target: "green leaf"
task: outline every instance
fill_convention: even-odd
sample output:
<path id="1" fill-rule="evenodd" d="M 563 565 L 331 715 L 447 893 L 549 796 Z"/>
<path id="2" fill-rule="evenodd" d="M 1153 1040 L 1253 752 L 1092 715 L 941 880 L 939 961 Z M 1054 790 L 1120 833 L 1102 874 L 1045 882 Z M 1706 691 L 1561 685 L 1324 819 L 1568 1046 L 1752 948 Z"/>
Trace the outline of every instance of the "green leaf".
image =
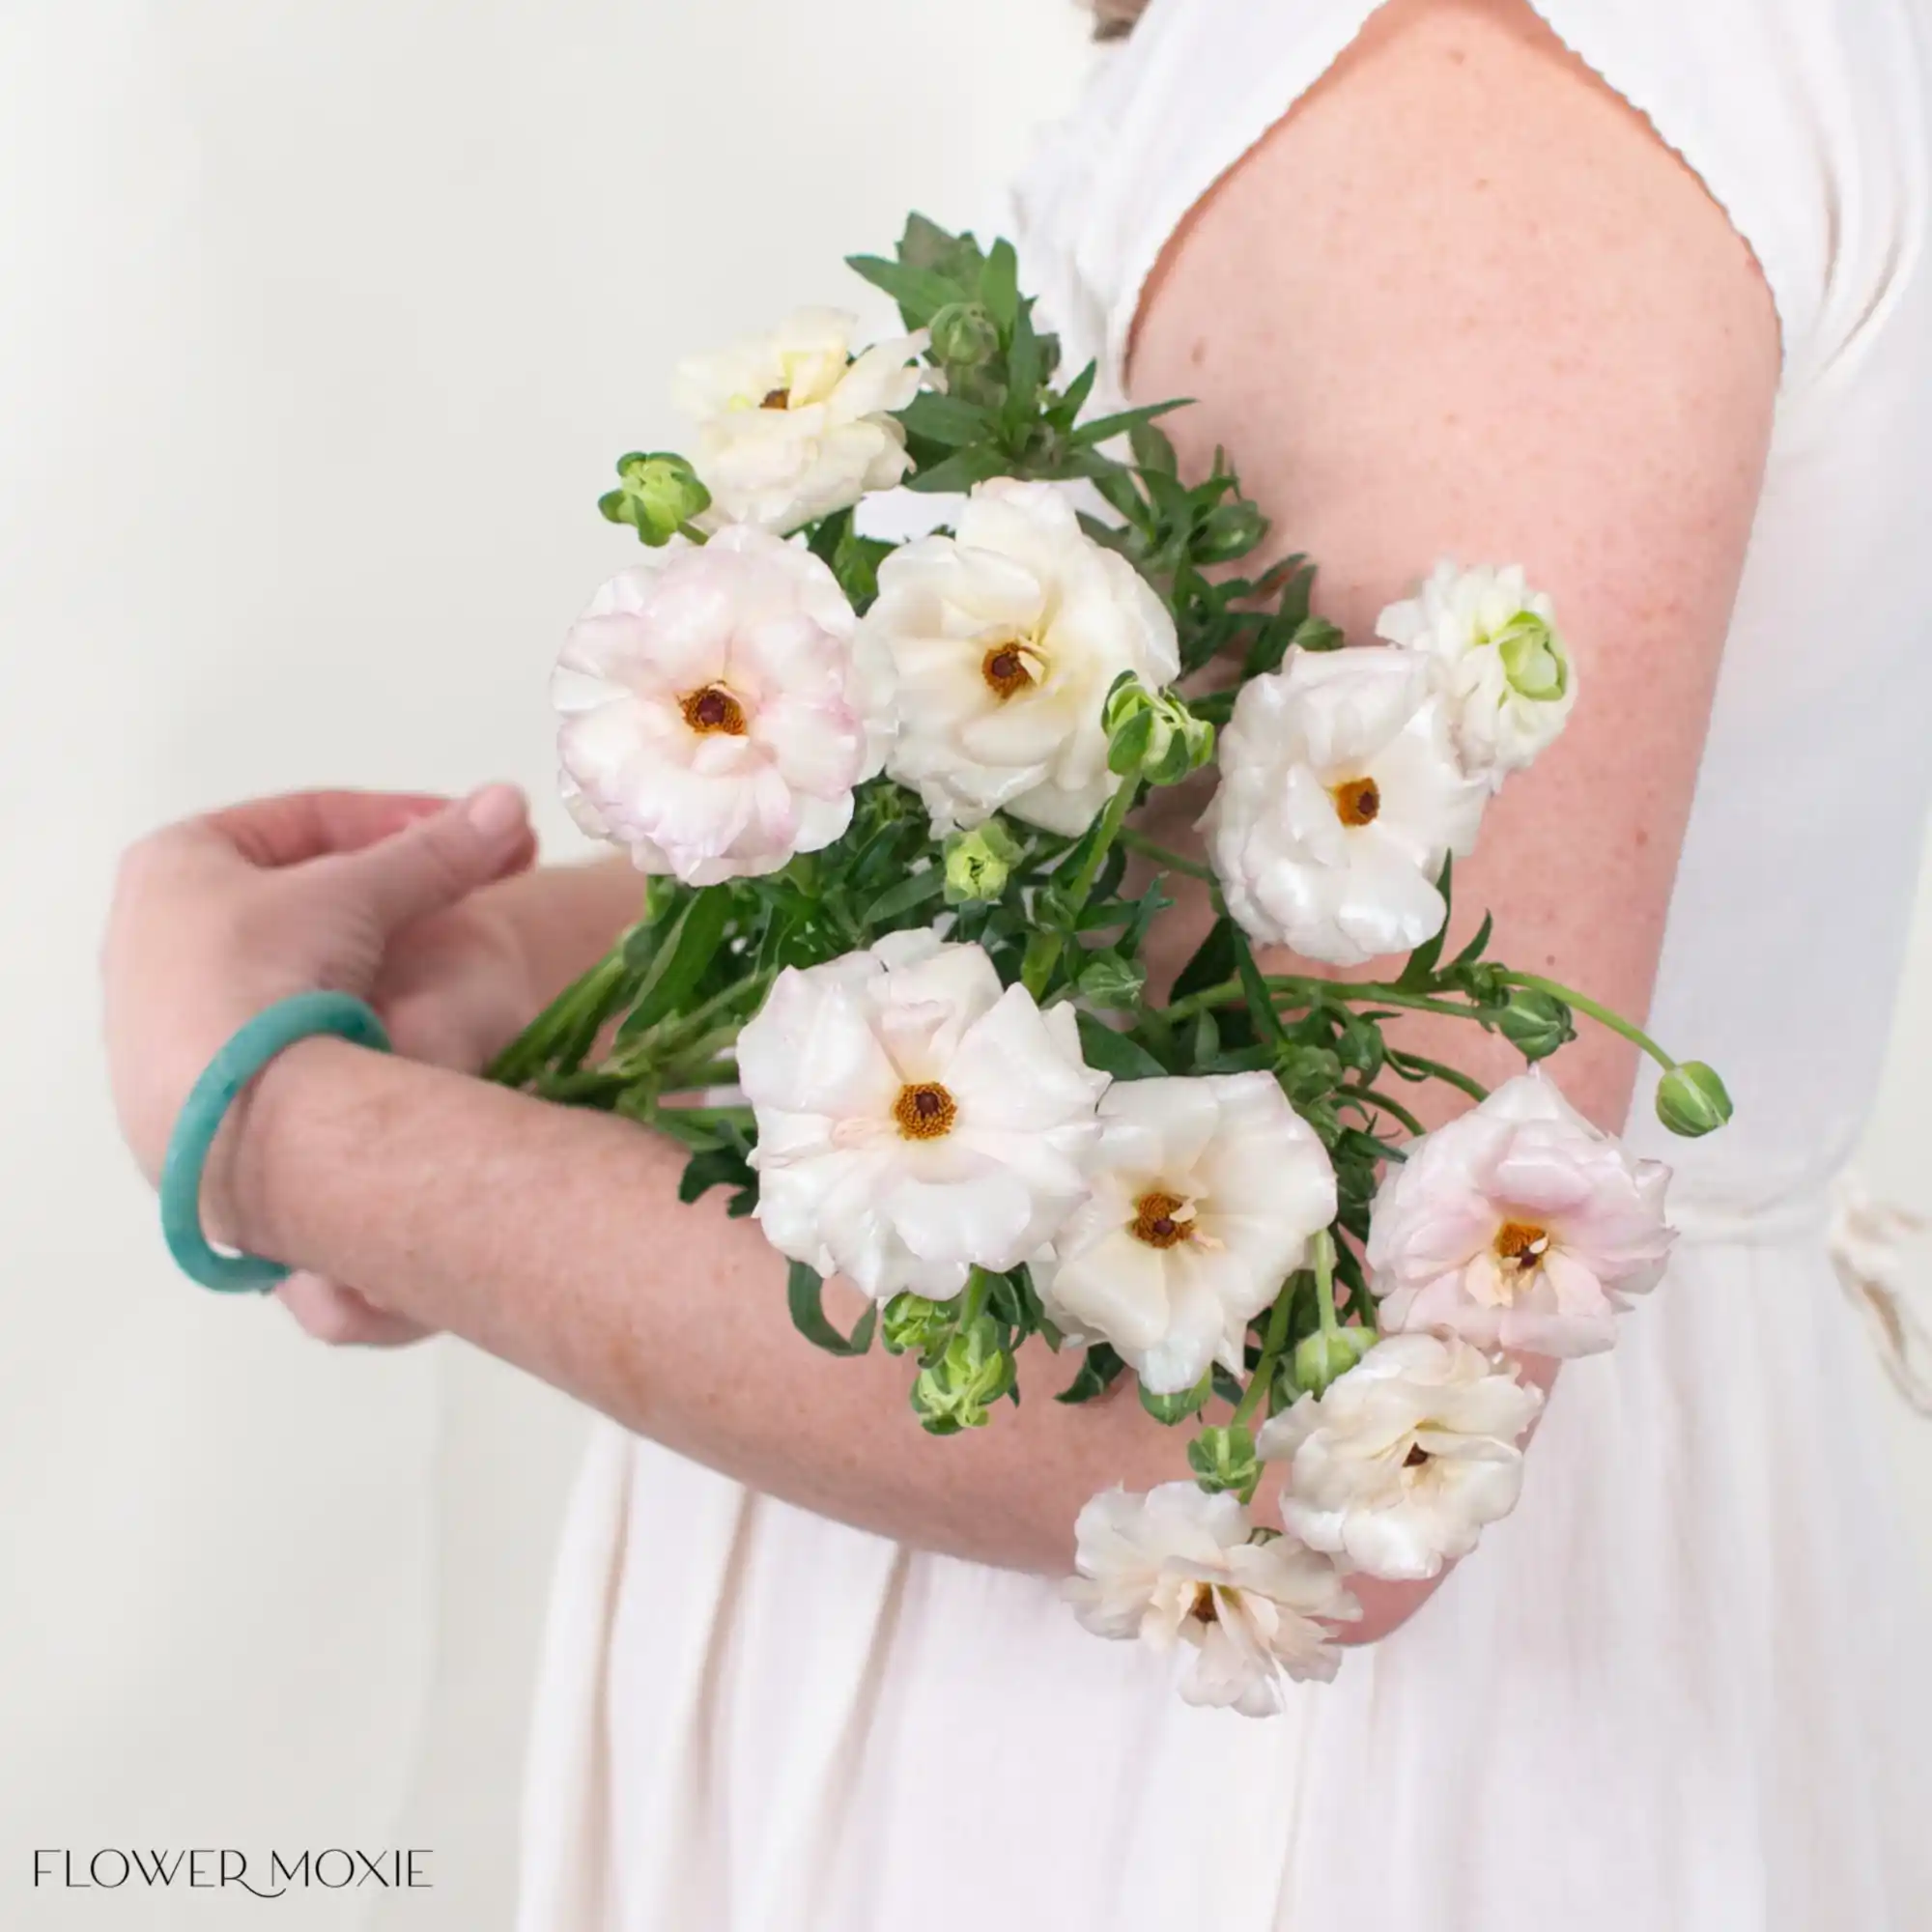
<path id="1" fill-rule="evenodd" d="M 887 922 L 943 894 L 945 883 L 944 867 L 931 865 L 923 870 L 905 877 L 878 895 L 861 914 L 861 923 L 869 925 Z"/>
<path id="2" fill-rule="evenodd" d="M 915 470 L 906 480 L 905 488 L 925 494 L 965 493 L 978 483 L 1006 472 L 1009 461 L 997 450 L 980 444 L 960 450 L 937 465 Z"/>
<path id="3" fill-rule="evenodd" d="M 1493 919 L 1487 911 L 1476 933 L 1455 957 L 1449 970 L 1453 972 L 1474 964 L 1479 960 L 1486 950 L 1492 932 Z"/>
<path id="4" fill-rule="evenodd" d="M 1160 416 L 1188 405 L 1189 399 L 1176 399 L 1109 414 L 1080 425 L 1071 439 L 1078 444 L 1096 444 L 1123 433 L 1129 433 L 1138 426 L 1150 424 Z"/>
<path id="5" fill-rule="evenodd" d="M 1174 982 L 1170 999 L 1177 1001 L 1224 983 L 1236 976 L 1236 954 L 1237 929 L 1226 916 L 1218 919 Z"/>
<path id="6" fill-rule="evenodd" d="M 1192 1388 L 1168 1395 L 1155 1394 L 1142 1385 L 1139 1392 L 1142 1406 L 1152 1417 L 1165 1425 L 1174 1426 L 1188 1419 L 1200 1411 L 1212 1393 L 1211 1370 Z"/>
<path id="7" fill-rule="evenodd" d="M 984 409 L 952 396 L 923 390 L 897 414 L 911 436 L 950 447 L 961 447 L 989 439 L 994 427 L 992 417 Z"/>
<path id="8" fill-rule="evenodd" d="M 976 285 L 985 260 L 976 240 L 970 233 L 955 235 L 916 212 L 910 214 L 895 252 L 898 260 L 909 266 L 936 271 L 965 286 Z"/>
<path id="9" fill-rule="evenodd" d="M 1006 414 L 1009 430 L 1014 431 L 1024 426 L 1034 415 L 1044 366 L 1040 341 L 1032 325 L 1030 303 L 1023 303 L 1015 321 L 1008 361 L 1009 391 Z"/>
<path id="10" fill-rule="evenodd" d="M 1075 422 L 1094 387 L 1097 372 L 1097 363 L 1091 359 L 1067 386 L 1062 397 L 1060 413 L 1068 424 Z"/>
<path id="11" fill-rule="evenodd" d="M 1168 1069 L 1141 1045 L 1122 1033 L 1118 1032 L 1094 1015 L 1081 1010 L 1076 1016 L 1083 1055 L 1089 1065 L 1117 1079 L 1127 1080 L 1164 1076 Z"/>
<path id="12" fill-rule="evenodd" d="M 849 1357 L 865 1354 L 869 1349 L 877 1320 L 876 1305 L 867 1308 L 849 1337 L 841 1334 L 827 1318 L 822 1307 L 822 1276 L 803 1263 L 793 1262 L 789 1267 L 787 1289 L 789 1311 L 794 1326 L 809 1342 L 831 1354 Z"/>
<path id="13" fill-rule="evenodd" d="M 1053 1399 L 1058 1403 L 1071 1405 L 1081 1404 L 1094 1400 L 1105 1392 L 1124 1370 L 1125 1364 L 1116 1351 L 1106 1343 L 1096 1343 L 1088 1347 L 1082 1367 L 1072 1383 Z"/>
<path id="14" fill-rule="evenodd" d="M 993 316 L 1004 334 L 1011 334 L 1019 313 L 1018 267 L 1016 254 L 1010 242 L 1003 239 L 996 242 L 988 254 L 980 280 L 980 299 Z"/>
<path id="15" fill-rule="evenodd" d="M 756 1188 L 757 1178 L 738 1149 L 728 1148 L 698 1153 L 687 1164 L 679 1184 L 678 1199 L 686 1205 L 696 1202 L 714 1186 L 726 1185 L 737 1191 Z"/>
<path id="16" fill-rule="evenodd" d="M 1143 471 L 1173 478 L 1178 476 L 1178 458 L 1171 440 L 1151 422 L 1144 421 L 1133 426 L 1130 432 L 1130 441 L 1136 462 Z M 1183 492 L 1179 499 L 1184 508 L 1185 499 Z"/>
<path id="17" fill-rule="evenodd" d="M 668 1016 L 683 1000 L 714 959 L 733 905 L 729 888 L 716 887 L 696 891 L 653 952 L 634 1003 L 617 1035 L 620 1039 L 635 1037 Z"/>
<path id="18" fill-rule="evenodd" d="M 1435 884 L 1445 903 L 1445 914 L 1442 923 L 1435 934 L 1412 952 L 1395 984 L 1406 991 L 1425 988 L 1432 982 L 1445 941 L 1448 923 L 1448 909 L 1451 898 L 1453 858 L 1446 855 Z"/>
<path id="19" fill-rule="evenodd" d="M 1341 648 L 1347 640 L 1342 630 L 1327 620 L 1319 616 L 1307 616 L 1294 630 L 1292 640 L 1295 648 L 1313 652 L 1324 652 Z"/>
<path id="20" fill-rule="evenodd" d="M 946 275 L 927 269 L 872 256 L 851 256 L 846 263 L 859 275 L 895 299 L 908 328 L 922 327 L 947 303 L 969 299 L 972 292 Z"/>

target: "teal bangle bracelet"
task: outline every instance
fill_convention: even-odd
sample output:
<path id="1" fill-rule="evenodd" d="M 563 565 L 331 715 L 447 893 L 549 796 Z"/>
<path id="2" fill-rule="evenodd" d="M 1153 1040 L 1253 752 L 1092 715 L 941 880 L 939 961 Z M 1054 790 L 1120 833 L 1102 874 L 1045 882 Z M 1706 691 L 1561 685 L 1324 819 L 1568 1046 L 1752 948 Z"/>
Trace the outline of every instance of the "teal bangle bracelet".
<path id="1" fill-rule="evenodd" d="M 195 1083 L 175 1123 L 165 1155 L 159 1192 L 162 1231 L 172 1257 L 185 1273 L 204 1287 L 219 1293 L 266 1293 L 291 1273 L 288 1267 L 248 1254 L 224 1255 L 210 1245 L 201 1226 L 200 1198 L 205 1166 L 218 1129 L 239 1094 L 276 1055 L 302 1038 L 330 1035 L 369 1048 L 388 1051 L 389 1038 L 377 1013 L 362 1001 L 337 992 L 310 992 L 284 999 L 248 1021 L 226 1042 Z"/>

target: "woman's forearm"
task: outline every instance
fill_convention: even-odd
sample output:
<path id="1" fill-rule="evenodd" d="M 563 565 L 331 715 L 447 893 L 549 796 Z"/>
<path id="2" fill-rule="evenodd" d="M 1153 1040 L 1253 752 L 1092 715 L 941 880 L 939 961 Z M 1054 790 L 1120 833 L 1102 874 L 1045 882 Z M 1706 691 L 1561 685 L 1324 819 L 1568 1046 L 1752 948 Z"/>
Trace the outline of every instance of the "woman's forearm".
<path id="1" fill-rule="evenodd" d="M 923 1435 L 907 1406 L 913 1364 L 876 1351 L 860 1361 L 831 1359 L 798 1337 L 784 1317 L 784 1266 L 754 1224 L 727 1219 L 720 1191 L 688 1208 L 674 1194 L 684 1156 L 674 1145 L 628 1122 L 560 1108 L 451 1073 L 317 1039 L 285 1053 L 251 1095 L 224 1187 L 229 1222 L 249 1248 L 354 1283 L 383 1307 L 462 1337 L 582 1399 L 632 1429 L 779 1497 L 912 1544 L 1007 1566 L 1065 1571 L 1079 1506 L 1110 1482 L 1141 1486 L 1180 1474 L 1179 1444 L 1128 1399 L 1066 1408 L 1049 1398 L 1074 1372 L 1040 1349 L 1021 1365 L 1026 1400 L 983 1431 L 941 1440 Z"/>

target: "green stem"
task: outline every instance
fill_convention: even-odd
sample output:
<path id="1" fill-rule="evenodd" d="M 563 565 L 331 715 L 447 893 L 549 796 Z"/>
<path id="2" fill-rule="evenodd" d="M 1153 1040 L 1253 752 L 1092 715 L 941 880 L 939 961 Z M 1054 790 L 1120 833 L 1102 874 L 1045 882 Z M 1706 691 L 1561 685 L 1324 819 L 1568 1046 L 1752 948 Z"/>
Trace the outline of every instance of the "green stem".
<path id="1" fill-rule="evenodd" d="M 1480 1104 L 1489 1097 L 1489 1090 L 1476 1080 L 1455 1068 L 1428 1058 L 1403 1050 L 1389 1049 L 1388 1060 L 1398 1066 L 1417 1069 L 1422 1075 L 1440 1080 L 1456 1088 Z"/>
<path id="2" fill-rule="evenodd" d="M 1264 1338 L 1263 1351 L 1230 1426 L 1246 1426 L 1267 1394 L 1279 1360 L 1286 1347 L 1293 1308 L 1297 1295 L 1301 1277 L 1298 1273 L 1290 1279 L 1276 1298 Z M 1324 1230 L 1319 1240 L 1326 1240 Z"/>
<path id="3" fill-rule="evenodd" d="M 1584 1013 L 1635 1044 L 1667 1071 L 1679 1064 L 1642 1030 L 1600 1003 L 1558 982 L 1537 975 L 1509 971 L 1504 976 L 1509 983 L 1544 992 L 1562 1001 L 1575 1009 Z"/>
<path id="4" fill-rule="evenodd" d="M 956 1327 L 959 1333 L 966 1332 L 983 1311 L 990 1290 L 990 1275 L 982 1268 L 976 1266 L 971 1269 Z"/>
<path id="5" fill-rule="evenodd" d="M 621 943 L 555 996 L 516 1038 L 507 1044 L 485 1068 L 485 1079 L 508 1086 L 523 1086 L 553 1057 L 557 1044 L 577 1030 L 577 1021 L 607 998 L 625 969 Z"/>
<path id="6" fill-rule="evenodd" d="M 1123 778 L 1101 813 L 1092 846 L 1063 896 L 1070 925 L 1084 908 L 1107 855 L 1120 834 L 1138 788 L 1138 772 Z M 1022 970 L 1022 982 L 1037 1001 L 1042 997 L 1063 950 L 1065 936 L 1061 932 L 1041 932 L 1029 944 Z"/>
<path id="7" fill-rule="evenodd" d="M 1123 827 L 1119 835 L 1119 841 L 1125 847 L 1153 861 L 1162 868 L 1175 871 L 1213 884 L 1215 876 L 1208 865 L 1186 859 L 1131 827 Z"/>
<path id="8" fill-rule="evenodd" d="M 1416 1116 L 1389 1096 L 1371 1088 L 1345 1085 L 1337 1088 L 1335 1092 L 1338 1099 L 1352 1099 L 1382 1110 L 1394 1118 L 1412 1134 L 1419 1136 L 1426 1132 Z"/>
<path id="9" fill-rule="evenodd" d="M 1338 1335 L 1340 1328 L 1333 1293 L 1335 1251 L 1332 1234 L 1325 1228 L 1318 1232 L 1311 1244 L 1316 1280 L 1318 1314 L 1321 1333 L 1326 1336 Z"/>

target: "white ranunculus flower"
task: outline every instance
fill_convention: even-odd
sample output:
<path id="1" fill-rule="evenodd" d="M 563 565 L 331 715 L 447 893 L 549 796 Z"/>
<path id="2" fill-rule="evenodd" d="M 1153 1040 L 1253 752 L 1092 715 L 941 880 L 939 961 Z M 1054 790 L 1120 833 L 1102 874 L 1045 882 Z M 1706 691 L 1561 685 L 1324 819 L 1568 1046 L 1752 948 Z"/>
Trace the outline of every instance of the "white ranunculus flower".
<path id="1" fill-rule="evenodd" d="M 1240 1374 L 1246 1324 L 1273 1300 L 1285 1278 L 1305 1261 L 1309 1237 L 1332 1219 L 1337 1203 L 1334 1174 L 1322 1143 L 1291 1106 L 1271 1074 L 1259 1071 L 1230 1075 L 1116 1082 L 1099 1104 L 1101 1134 L 1091 1176 L 1091 1194 L 1032 1269 L 1048 1313 L 1065 1327 L 1108 1340 L 1156 1394 L 1192 1388 L 1215 1360 Z"/>
<path id="2" fill-rule="evenodd" d="M 1253 1543 L 1250 1514 L 1232 1493 L 1206 1494 L 1192 1483 L 1175 1482 L 1137 1496 L 1118 1488 L 1093 1497 L 1076 1522 L 1078 1575 L 1065 1587 L 1081 1624 L 1096 1634 L 1117 1639 L 1138 1638 L 1164 1652 L 1184 1641 L 1199 1652 L 1181 1695 L 1192 1704 L 1233 1707 L 1247 1716 L 1267 1717 L 1283 1709 L 1281 1678 L 1332 1680 L 1340 1661 L 1325 1624 L 1352 1621 L 1360 1612 L 1331 1562 L 1287 1538 Z"/>
<path id="3" fill-rule="evenodd" d="M 808 970 L 786 969 L 738 1040 L 739 1078 L 758 1122 L 759 1220 L 774 1247 L 826 1274 L 841 1273 L 880 1302 L 904 1290 L 941 1299 L 960 1291 L 973 1264 L 998 1271 L 1015 1266 L 1056 1233 L 1086 1191 L 1085 1169 L 1098 1133 L 1094 1111 L 1108 1079 L 1084 1065 L 1070 1005 L 1042 1012 L 1022 986 L 1003 989 L 989 956 L 977 945 L 943 944 L 931 931 L 892 933 L 867 950 Z"/>
<path id="4" fill-rule="evenodd" d="M 920 793 L 939 833 L 977 826 L 998 810 L 1065 836 L 1084 832 L 1121 782 L 1109 770 L 1101 708 L 1118 674 L 1130 670 L 1156 692 L 1179 672 L 1175 626 L 1165 604 L 1126 560 L 1086 536 L 1065 493 L 1047 484 L 997 479 L 979 485 L 958 517 L 955 536 L 933 535 L 900 548 L 879 567 L 879 594 L 862 628 L 894 663 L 899 733 L 888 771 Z"/>
<path id="5" fill-rule="evenodd" d="M 1460 568 L 1445 560 L 1426 579 L 1415 597 L 1387 606 L 1378 620 L 1377 633 L 1390 642 L 1427 656 L 1450 709 L 1454 738 L 1464 771 L 1496 786 L 1510 771 L 1523 769 L 1560 734 L 1575 705 L 1577 683 L 1574 662 L 1554 626 L 1553 608 L 1548 595 L 1530 590 L 1520 566 Z"/>
<path id="6" fill-rule="evenodd" d="M 1348 967 L 1411 949 L 1439 931 L 1447 910 L 1435 883 L 1446 855 L 1464 856 L 1474 845 L 1489 790 L 1461 773 L 1449 743 L 1442 700 L 1434 694 L 1426 664 L 1409 654 L 1373 645 L 1320 653 L 1294 651 L 1282 670 L 1253 678 L 1242 687 L 1219 744 L 1220 784 L 1202 824 L 1231 915 L 1257 941 L 1287 946 L 1306 957 Z"/>
<path id="7" fill-rule="evenodd" d="M 1290 1463 L 1280 1508 L 1290 1534 L 1366 1574 L 1387 1579 L 1425 1579 L 1473 1548 L 1483 1526 L 1508 1514 L 1519 1497 L 1522 1466 L 1521 1437 L 1542 1406 L 1540 1392 L 1460 1339 L 1406 1333 L 1383 1340 L 1321 1396 L 1307 1395 L 1266 1424 L 1256 1437 L 1261 1455 Z"/>
<path id="8" fill-rule="evenodd" d="M 1637 1159 L 1577 1114 L 1539 1068 L 1506 1082 L 1477 1108 L 1412 1143 L 1402 1163 L 1392 1163 L 1377 1196 L 1366 1251 L 1384 1332 L 1424 1329 L 1452 1332 L 1480 1347 L 1570 1357 L 1608 1349 L 1627 1295 L 1647 1292 L 1662 1276 L 1673 1236 L 1662 1218 L 1669 1170 L 1657 1161 Z"/>
<path id="9" fill-rule="evenodd" d="M 565 804 L 584 831 L 627 847 L 639 869 L 699 886 L 776 870 L 797 852 L 816 851 L 838 837 L 851 819 L 854 786 L 880 768 L 884 742 L 868 720 L 882 708 L 879 693 L 860 670 L 853 611 L 830 571 L 805 549 L 742 526 L 696 547 L 678 542 L 607 582 L 567 636 L 553 683 Z"/>
<path id="10" fill-rule="evenodd" d="M 927 376 L 915 362 L 925 344 L 924 332 L 878 343 L 853 358 L 850 348 L 858 318 L 843 311 L 813 307 L 796 312 L 775 333 L 682 362 L 676 376 L 677 400 L 696 425 L 696 446 L 691 461 L 714 499 L 701 521 L 707 528 L 739 522 L 784 533 L 856 503 L 868 493 L 896 487 L 910 468 L 902 427 L 892 412 L 907 408 Z"/>

